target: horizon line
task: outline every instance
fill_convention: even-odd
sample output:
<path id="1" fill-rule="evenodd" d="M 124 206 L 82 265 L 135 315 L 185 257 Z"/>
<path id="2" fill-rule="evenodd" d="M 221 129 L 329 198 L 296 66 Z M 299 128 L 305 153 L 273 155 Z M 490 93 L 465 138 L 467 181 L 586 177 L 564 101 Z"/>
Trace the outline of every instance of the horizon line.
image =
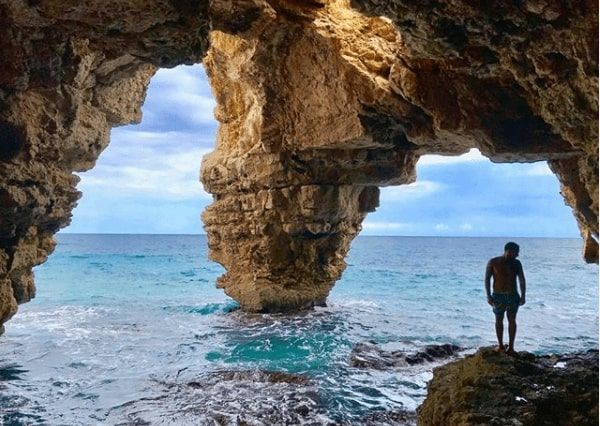
<path id="1" fill-rule="evenodd" d="M 519 236 L 475 235 L 375 235 L 371 234 L 367 235 L 360 234 L 356 237 L 375 237 L 379 238 L 386 237 L 417 238 L 502 238 L 506 239 L 527 238 L 550 239 L 580 239 L 580 236 L 571 237 L 559 236 Z M 206 236 L 206 233 L 129 233 L 107 232 L 59 232 L 55 235 L 63 234 L 61 235 L 113 235 L 132 236 L 136 235 L 145 236 Z"/>

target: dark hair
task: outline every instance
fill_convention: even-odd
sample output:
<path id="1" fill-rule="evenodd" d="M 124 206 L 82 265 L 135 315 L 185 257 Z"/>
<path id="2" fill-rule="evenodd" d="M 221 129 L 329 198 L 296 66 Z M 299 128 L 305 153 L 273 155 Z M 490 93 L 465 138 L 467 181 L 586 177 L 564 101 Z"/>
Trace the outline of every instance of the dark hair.
<path id="1" fill-rule="evenodd" d="M 504 251 L 518 251 L 519 249 L 519 245 L 514 242 L 508 242 L 504 247 Z"/>

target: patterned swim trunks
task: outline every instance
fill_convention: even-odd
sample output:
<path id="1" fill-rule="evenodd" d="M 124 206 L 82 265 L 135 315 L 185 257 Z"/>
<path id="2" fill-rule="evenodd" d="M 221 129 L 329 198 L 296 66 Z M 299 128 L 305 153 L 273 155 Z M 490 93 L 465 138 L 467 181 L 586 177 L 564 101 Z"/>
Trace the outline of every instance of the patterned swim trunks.
<path id="1" fill-rule="evenodd" d="M 493 293 L 491 297 L 493 304 L 493 311 L 495 315 L 503 315 L 505 311 L 509 313 L 517 313 L 519 307 L 520 297 L 518 293 L 508 294 L 501 294 Z"/>

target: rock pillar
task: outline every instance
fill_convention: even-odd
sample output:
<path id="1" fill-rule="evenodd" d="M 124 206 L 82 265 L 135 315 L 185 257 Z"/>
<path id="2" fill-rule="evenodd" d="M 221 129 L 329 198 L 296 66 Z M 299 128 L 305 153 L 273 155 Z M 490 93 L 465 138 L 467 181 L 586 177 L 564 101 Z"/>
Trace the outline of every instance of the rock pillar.
<path id="1" fill-rule="evenodd" d="M 352 240 L 358 234 L 363 218 L 377 206 L 379 191 L 377 187 L 353 185 L 316 185 L 295 185 L 250 193 L 231 193 L 217 198 L 214 204 L 208 208 L 204 215 L 211 257 L 226 267 L 228 272 L 218 280 L 217 286 L 224 289 L 227 294 L 240 302 L 244 310 L 267 312 L 300 309 L 324 304 L 330 290 L 345 268 L 344 260 Z"/>
<path id="2" fill-rule="evenodd" d="M 300 10 L 263 10 L 258 18 L 244 28 L 233 28 L 226 22 L 211 31 L 209 52 L 204 61 L 218 105 L 214 114 L 220 123 L 215 151 L 204 158 L 201 175 L 206 190 L 214 195 L 214 202 L 203 214 L 211 258 L 228 269 L 216 284 L 239 302 L 244 310 L 264 312 L 287 311 L 324 304 L 330 290 L 345 268 L 344 258 L 366 215 L 378 206 L 379 186 L 413 182 L 417 156 L 406 137 L 407 127 L 395 121 L 409 105 L 392 93 L 386 80 L 377 78 L 378 69 L 390 67 L 397 35 L 392 26 L 378 19 L 369 19 L 373 24 L 363 36 L 366 44 L 355 46 L 366 50 L 369 42 L 388 47 L 373 55 L 369 67 L 353 64 L 352 56 L 359 55 L 348 48 L 346 58 L 339 51 L 341 41 L 327 30 L 326 22 L 319 24 L 318 12 L 305 7 Z M 314 20 L 314 26 L 303 25 L 295 20 Z M 235 15 L 246 15 L 250 12 L 238 11 Z"/>

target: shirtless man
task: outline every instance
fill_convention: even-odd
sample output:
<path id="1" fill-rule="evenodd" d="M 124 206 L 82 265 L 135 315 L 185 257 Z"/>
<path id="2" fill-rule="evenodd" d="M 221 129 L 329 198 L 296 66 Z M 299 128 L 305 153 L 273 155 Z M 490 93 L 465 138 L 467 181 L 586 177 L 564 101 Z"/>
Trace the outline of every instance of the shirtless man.
<path id="1" fill-rule="evenodd" d="M 508 242 L 504 248 L 504 255 L 490 259 L 487 265 L 485 275 L 485 289 L 487 297 L 487 302 L 492 306 L 496 319 L 495 326 L 498 343 L 498 350 L 503 352 L 505 348 L 503 344 L 503 325 L 504 313 L 507 312 L 509 343 L 506 353 L 514 354 L 514 343 L 517 327 L 516 320 L 516 316 L 519 306 L 525 304 L 526 284 L 522 266 L 520 261 L 516 259 L 519 254 L 519 246 L 513 242 Z M 493 293 L 490 293 L 490 281 L 493 276 Z M 521 295 L 517 291 L 517 279 L 518 277 Z"/>

